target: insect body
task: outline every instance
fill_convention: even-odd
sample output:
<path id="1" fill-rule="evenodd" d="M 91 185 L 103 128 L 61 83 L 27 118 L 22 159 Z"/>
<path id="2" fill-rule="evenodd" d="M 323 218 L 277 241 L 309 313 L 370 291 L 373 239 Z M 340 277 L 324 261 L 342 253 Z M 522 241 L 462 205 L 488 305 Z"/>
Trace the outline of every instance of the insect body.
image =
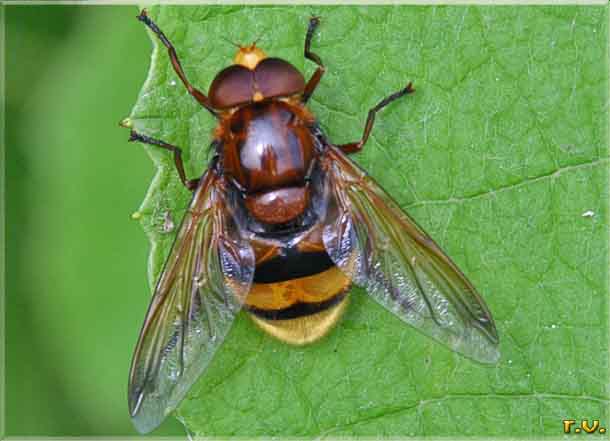
<path id="1" fill-rule="evenodd" d="M 496 328 L 485 304 L 472 285 L 437 245 L 409 218 L 375 182 L 345 155 L 360 150 L 366 142 L 378 111 L 391 102 L 414 91 L 410 84 L 383 100 L 369 112 L 362 140 L 335 146 L 324 136 L 306 104 L 325 71 L 320 58 L 309 49 L 318 18 L 311 18 L 305 42 L 305 57 L 315 62 L 319 68 L 307 82 L 299 71 L 282 59 L 270 58 L 254 44 L 239 48 L 233 65 L 221 71 L 213 81 L 207 96 L 187 81 L 173 46 L 144 10 L 139 17 L 168 49 L 173 67 L 191 95 L 219 120 L 213 143 L 214 156 L 201 179 L 187 180 L 178 147 L 133 131 L 130 140 L 156 145 L 173 152 L 177 170 L 184 185 L 194 194 L 154 293 L 133 357 L 129 382 L 129 408 L 135 425 L 142 433 L 154 429 L 175 408 L 207 366 L 241 307 L 246 310 L 257 325 L 273 336 L 291 344 L 306 344 L 321 338 L 335 325 L 346 307 L 350 283 L 365 287 L 372 297 L 403 320 L 456 351 L 482 362 L 495 362 L 498 356 Z"/>

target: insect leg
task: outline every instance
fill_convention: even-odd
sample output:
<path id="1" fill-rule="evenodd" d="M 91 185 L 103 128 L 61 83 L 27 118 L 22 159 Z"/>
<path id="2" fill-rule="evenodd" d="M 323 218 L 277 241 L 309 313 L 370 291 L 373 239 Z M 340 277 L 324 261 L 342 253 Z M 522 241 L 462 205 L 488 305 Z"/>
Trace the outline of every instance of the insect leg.
<path id="1" fill-rule="evenodd" d="M 339 148 L 345 153 L 349 154 L 357 152 L 361 150 L 368 139 L 374 123 L 376 113 L 393 101 L 405 95 L 415 92 L 410 81 L 405 88 L 385 98 L 369 111 L 365 126 L 364 132 L 362 137 L 359 141 L 337 146 Z"/>
<path id="2" fill-rule="evenodd" d="M 216 112 L 213 108 L 207 96 L 202 92 L 193 86 L 191 84 L 186 77 L 176 52 L 173 46 L 169 40 L 165 35 L 148 15 L 146 9 L 143 9 L 137 18 L 153 31 L 168 50 L 171 62 L 175 71 L 190 94 L 203 106 L 215 116 L 217 116 Z"/>
<path id="3" fill-rule="evenodd" d="M 325 72 L 325 67 L 318 55 L 310 51 L 310 47 L 314 32 L 320 22 L 319 17 L 311 17 L 310 20 L 306 36 L 304 51 L 304 57 L 316 63 L 318 67 L 307 83 L 302 98 L 303 103 L 306 103 L 316 88 L 321 78 Z"/>
<path id="4" fill-rule="evenodd" d="M 175 165 L 181 181 L 186 188 L 192 191 L 196 189 L 199 179 L 188 180 L 186 176 L 182 159 L 182 152 L 179 147 L 169 144 L 163 141 L 139 134 L 133 130 L 132 130 L 130 134 L 129 142 L 134 142 L 136 141 L 151 145 L 157 146 L 173 152 Z"/>

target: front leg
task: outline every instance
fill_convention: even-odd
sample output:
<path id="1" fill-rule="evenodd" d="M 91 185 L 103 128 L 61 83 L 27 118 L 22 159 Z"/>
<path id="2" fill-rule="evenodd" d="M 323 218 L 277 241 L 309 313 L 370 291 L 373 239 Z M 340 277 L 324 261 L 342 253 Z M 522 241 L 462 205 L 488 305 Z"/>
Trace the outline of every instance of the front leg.
<path id="1" fill-rule="evenodd" d="M 203 106 L 215 116 L 217 115 L 208 98 L 205 94 L 193 86 L 191 84 L 186 77 L 174 47 L 166 36 L 148 15 L 146 9 L 143 9 L 137 18 L 147 26 L 152 32 L 156 34 L 159 39 L 168 50 L 171 62 L 175 71 L 190 94 Z"/>
<path id="2" fill-rule="evenodd" d="M 314 62 L 319 66 L 307 83 L 302 98 L 302 102 L 306 103 L 316 88 L 325 71 L 325 67 L 318 55 L 310 51 L 311 40 L 316 29 L 320 22 L 319 17 L 311 17 L 310 20 L 306 36 L 304 52 L 304 57 Z"/>
<path id="3" fill-rule="evenodd" d="M 412 84 L 410 81 L 407 86 L 403 89 L 385 98 L 369 111 L 363 135 L 359 141 L 336 146 L 341 149 L 345 154 L 355 153 L 361 150 L 367 141 L 374 124 L 376 113 L 393 101 L 405 95 L 415 92 L 415 89 L 412 88 Z"/>

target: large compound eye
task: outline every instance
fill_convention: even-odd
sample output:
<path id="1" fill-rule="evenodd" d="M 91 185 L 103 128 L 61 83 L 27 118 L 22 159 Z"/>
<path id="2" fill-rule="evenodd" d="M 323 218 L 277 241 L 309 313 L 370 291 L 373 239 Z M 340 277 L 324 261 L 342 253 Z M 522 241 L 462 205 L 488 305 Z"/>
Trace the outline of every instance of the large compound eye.
<path id="1" fill-rule="evenodd" d="M 254 71 L 255 80 L 259 90 L 265 99 L 280 96 L 289 96 L 303 91 L 305 86 L 305 81 L 303 76 L 296 68 L 286 61 L 278 58 L 266 58 L 257 65 Z"/>
<path id="2" fill-rule="evenodd" d="M 209 91 L 209 98 L 213 107 L 217 109 L 224 109 L 251 102 L 253 94 L 253 73 L 248 69 L 240 65 L 233 65 L 224 69 L 216 76 L 211 85 Z"/>

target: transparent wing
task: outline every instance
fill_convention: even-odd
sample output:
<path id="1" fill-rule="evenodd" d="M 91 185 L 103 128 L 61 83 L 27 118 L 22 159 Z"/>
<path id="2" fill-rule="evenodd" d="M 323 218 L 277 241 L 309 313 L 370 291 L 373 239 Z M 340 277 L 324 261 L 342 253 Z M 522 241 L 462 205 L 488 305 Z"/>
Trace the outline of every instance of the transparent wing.
<path id="1" fill-rule="evenodd" d="M 381 304 L 406 322 L 454 350 L 480 362 L 495 363 L 499 357 L 497 332 L 489 310 L 476 290 L 456 266 L 433 241 L 384 191 L 378 184 L 335 147 L 329 145 L 322 162 L 327 173 L 330 202 L 323 237 L 326 249 L 334 263 L 358 285 L 362 286 Z"/>
<path id="2" fill-rule="evenodd" d="M 240 238 L 239 230 L 227 207 L 215 173 L 208 171 L 194 195 L 157 285 L 147 313 L 133 357 L 129 379 L 128 396 L 130 412 L 135 426 L 143 434 L 156 428 L 179 403 L 207 366 L 226 335 L 250 287 L 254 271 L 254 255 L 249 243 Z"/>

